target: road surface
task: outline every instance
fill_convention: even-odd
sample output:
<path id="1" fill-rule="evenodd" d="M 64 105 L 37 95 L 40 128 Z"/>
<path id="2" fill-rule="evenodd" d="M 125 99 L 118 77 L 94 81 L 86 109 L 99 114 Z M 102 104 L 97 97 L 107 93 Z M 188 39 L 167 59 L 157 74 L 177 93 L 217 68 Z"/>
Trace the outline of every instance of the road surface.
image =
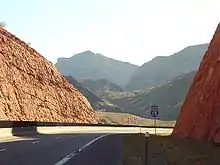
<path id="1" fill-rule="evenodd" d="M 54 128 L 54 129 L 42 127 L 38 129 L 39 135 L 34 136 L 30 137 L 20 137 L 21 141 L 19 141 L 13 137 L 12 139 L 2 139 L 0 136 L 0 165 L 61 165 L 65 164 L 68 165 L 72 164 L 77 165 L 118 165 L 122 160 L 122 138 L 115 133 L 130 133 L 128 132 L 137 133 L 143 133 L 148 132 L 154 134 L 154 128 L 117 128 L 105 127 L 105 129 L 98 127 L 78 127 L 80 128 L 74 127 Z M 88 147 L 78 153 L 76 151 L 85 145 L 94 140 L 106 134 L 112 134 L 101 138 L 93 143 Z M 163 135 L 172 133 L 172 129 L 168 129 L 158 128 L 156 133 Z M 86 134 L 81 134 L 84 132 L 91 132 Z M 46 135 L 43 133 L 53 133 Z M 65 132 L 68 133 L 73 133 L 71 134 L 64 134 Z M 21 135 L 17 134 L 19 136 L 23 136 Z M 56 132 L 60 132 L 59 134 Z M 78 133 L 75 132 L 82 132 Z"/>
<path id="2" fill-rule="evenodd" d="M 83 146 L 103 135 L 101 134 L 70 134 L 68 135 L 38 135 L 26 138 L 27 137 L 21 138 L 23 140 L 9 139 L 5 140 L 0 138 L 0 164 L 3 165 L 63 165 L 61 164 L 70 165 L 72 164 L 77 165 L 113 165 L 117 165 L 121 160 L 121 155 L 122 141 L 119 135 L 112 135 L 101 138 L 96 141 L 83 150 L 78 153 L 75 152 Z M 71 160 L 67 158 L 71 156 Z"/>

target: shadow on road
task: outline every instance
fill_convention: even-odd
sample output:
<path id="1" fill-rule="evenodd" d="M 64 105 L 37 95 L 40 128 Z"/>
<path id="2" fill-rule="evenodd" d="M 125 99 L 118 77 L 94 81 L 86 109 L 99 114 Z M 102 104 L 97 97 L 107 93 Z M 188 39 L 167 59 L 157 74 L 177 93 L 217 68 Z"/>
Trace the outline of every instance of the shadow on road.
<path id="1" fill-rule="evenodd" d="M 12 132 L 13 136 L 25 137 L 36 136 L 40 134 L 38 133 L 36 124 L 37 124 L 36 122 L 20 121 L 18 122 L 12 122 Z"/>

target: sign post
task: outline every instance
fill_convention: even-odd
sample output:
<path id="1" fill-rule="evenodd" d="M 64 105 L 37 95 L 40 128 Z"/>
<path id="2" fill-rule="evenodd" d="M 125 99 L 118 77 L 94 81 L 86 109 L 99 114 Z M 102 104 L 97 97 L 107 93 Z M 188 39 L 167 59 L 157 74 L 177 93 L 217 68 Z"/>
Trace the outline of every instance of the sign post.
<path id="1" fill-rule="evenodd" d="M 154 119 L 155 135 L 156 135 L 156 118 L 159 114 L 158 107 L 157 105 L 151 105 L 150 108 L 151 111 L 151 115 Z"/>

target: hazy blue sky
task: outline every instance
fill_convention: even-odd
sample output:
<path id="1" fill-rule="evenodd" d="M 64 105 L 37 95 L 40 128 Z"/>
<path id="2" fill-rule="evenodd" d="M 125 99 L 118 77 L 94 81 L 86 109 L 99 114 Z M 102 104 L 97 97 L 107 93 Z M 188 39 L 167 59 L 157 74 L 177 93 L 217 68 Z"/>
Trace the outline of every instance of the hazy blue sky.
<path id="1" fill-rule="evenodd" d="M 69 57 L 75 54 L 86 50 L 90 50 L 96 53 L 101 53 L 106 56 L 140 65 L 156 56 L 165 56 L 170 55 L 180 50 L 189 45 L 200 44 L 209 42 L 220 19 L 220 0 L 29 0 L 6 0 L 1 2 L 0 21 L 5 21 L 7 25 L 6 29 L 13 33 L 26 42 L 31 42 L 31 46 L 49 60 L 55 63 L 58 57 Z"/>

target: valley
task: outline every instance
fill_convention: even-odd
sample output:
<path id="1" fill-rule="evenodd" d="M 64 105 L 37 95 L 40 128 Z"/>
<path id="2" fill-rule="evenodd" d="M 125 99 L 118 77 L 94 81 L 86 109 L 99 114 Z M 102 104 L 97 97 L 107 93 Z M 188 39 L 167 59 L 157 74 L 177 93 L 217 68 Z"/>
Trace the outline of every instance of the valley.
<path id="1" fill-rule="evenodd" d="M 156 57 L 150 61 L 145 63 L 141 66 L 137 66 L 132 64 L 126 63 L 112 59 L 100 54 L 96 54 L 90 51 L 79 53 L 69 58 L 59 58 L 55 65 L 57 68 L 73 86 L 79 90 L 89 101 L 93 108 L 100 115 L 110 122 L 110 123 L 127 124 L 125 115 L 129 115 L 131 118 L 136 120 L 138 124 L 148 125 L 150 123 L 146 120 L 152 120 L 150 113 L 150 105 L 155 104 L 159 106 L 159 115 L 156 119 L 163 121 L 175 121 L 180 112 L 180 108 L 184 100 L 190 86 L 192 82 L 204 53 L 207 50 L 208 44 L 202 44 L 200 45 L 190 46 L 170 56 L 162 56 Z M 125 118 L 124 122 L 117 118 Z M 145 118 L 146 122 L 142 122 Z"/>

